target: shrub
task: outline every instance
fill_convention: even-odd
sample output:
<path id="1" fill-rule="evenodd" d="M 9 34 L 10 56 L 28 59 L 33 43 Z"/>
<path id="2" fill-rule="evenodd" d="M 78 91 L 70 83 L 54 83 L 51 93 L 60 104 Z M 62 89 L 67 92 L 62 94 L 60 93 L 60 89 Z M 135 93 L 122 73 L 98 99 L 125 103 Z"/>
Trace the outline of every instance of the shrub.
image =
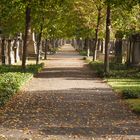
<path id="1" fill-rule="evenodd" d="M 41 71 L 44 66 L 44 63 L 40 63 L 42 64 L 35 65 L 31 64 L 33 65 L 28 65 L 26 71 L 27 72 L 29 72 L 35 74 Z"/>
<path id="2" fill-rule="evenodd" d="M 43 68 L 44 64 L 42 62 L 41 64 L 35 65 L 28 65 L 25 71 L 23 70 L 22 70 L 21 66 L 0 66 L 0 74 L 1 72 L 0 77 L 0 106 L 4 105 L 10 98 L 11 97 L 19 90 L 20 90 L 21 86 L 26 82 L 32 78 L 30 77 L 34 76 L 32 75 L 38 73 Z"/>
<path id="3" fill-rule="evenodd" d="M 34 74 L 38 72 L 44 67 L 44 63 L 40 63 L 42 64 L 34 65 L 35 64 L 27 65 L 26 71 L 25 69 L 24 71 L 21 66 L 15 65 L 10 65 L 0 66 L 0 73 L 15 72 L 24 72 L 33 73 Z"/>
<path id="4" fill-rule="evenodd" d="M 79 54 L 83 56 L 86 56 L 87 54 L 88 53 L 84 50 L 80 51 L 79 50 Z"/>
<path id="5" fill-rule="evenodd" d="M 102 77 L 104 76 L 104 66 L 102 62 L 98 61 L 93 62 L 93 61 L 89 63 L 90 67 L 94 70 L 97 75 L 97 76 Z"/>
<path id="6" fill-rule="evenodd" d="M 129 89 L 125 89 L 123 90 L 122 91 L 122 97 L 126 99 L 133 99 L 140 98 L 140 91 L 137 91 Z"/>
<path id="7" fill-rule="evenodd" d="M 87 56 L 87 51 L 85 50 L 78 50 L 79 54 L 83 56 Z M 93 54 L 90 50 L 90 54 L 88 55 L 93 56 Z"/>
<path id="8" fill-rule="evenodd" d="M 135 112 L 136 113 L 140 114 L 140 99 L 128 99 L 127 98 L 126 103 L 128 103 L 129 107 L 130 105 L 131 110 Z"/>
<path id="9" fill-rule="evenodd" d="M 32 74 L 28 73 L 21 73 L 17 72 L 13 73 L 9 72 L 10 73 L 1 74 L 0 77 L 0 107 L 2 104 L 3 106 L 5 102 L 12 96 L 13 96 L 14 92 L 15 94 L 25 82 L 32 77 Z"/>

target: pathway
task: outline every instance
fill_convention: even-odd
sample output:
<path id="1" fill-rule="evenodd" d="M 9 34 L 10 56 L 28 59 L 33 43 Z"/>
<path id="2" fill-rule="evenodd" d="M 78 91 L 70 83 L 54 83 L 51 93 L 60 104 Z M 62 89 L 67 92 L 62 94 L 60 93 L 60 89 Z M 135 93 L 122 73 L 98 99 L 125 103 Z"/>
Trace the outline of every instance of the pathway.
<path id="1" fill-rule="evenodd" d="M 0 121 L 1 126 L 0 129 L 0 139 L 19 140 L 27 140 L 31 139 L 36 140 L 90 140 L 107 139 L 107 137 L 117 140 L 124 139 L 129 139 L 134 140 L 134 138 L 140 140 L 140 118 L 131 113 L 118 97 L 111 89 L 108 85 L 101 80 L 95 77 L 93 73 L 84 62 L 81 57 L 75 51 L 70 45 L 65 45 L 57 54 L 53 56 L 49 56 L 49 60 L 47 62 L 47 67 L 26 85 L 23 93 L 16 96 L 12 100 L 6 107 L 5 111 L 1 114 Z"/>

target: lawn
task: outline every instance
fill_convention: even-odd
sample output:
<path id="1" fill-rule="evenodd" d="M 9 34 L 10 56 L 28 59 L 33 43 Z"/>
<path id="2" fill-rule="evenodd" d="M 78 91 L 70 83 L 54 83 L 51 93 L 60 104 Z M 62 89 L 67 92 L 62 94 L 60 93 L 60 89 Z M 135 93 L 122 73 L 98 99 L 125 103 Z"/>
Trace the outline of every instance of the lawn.
<path id="1" fill-rule="evenodd" d="M 122 64 L 117 64 L 111 63 L 110 66 L 110 73 L 107 75 L 106 76 L 103 72 L 103 62 L 102 62 L 96 61 L 98 62 L 90 62 L 90 65 L 91 67 L 99 77 L 104 78 L 107 82 L 117 93 L 121 95 L 122 99 L 124 99 L 124 100 L 134 112 L 140 113 L 140 72 L 139 68 L 127 67 L 126 65 Z"/>

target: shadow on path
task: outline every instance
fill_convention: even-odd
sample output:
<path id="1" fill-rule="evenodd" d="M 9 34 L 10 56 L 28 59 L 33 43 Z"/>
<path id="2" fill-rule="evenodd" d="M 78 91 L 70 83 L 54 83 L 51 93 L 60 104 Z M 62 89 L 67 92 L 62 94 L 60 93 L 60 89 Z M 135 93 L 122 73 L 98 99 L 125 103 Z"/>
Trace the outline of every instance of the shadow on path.
<path id="1" fill-rule="evenodd" d="M 35 130 L 44 134 L 45 135 L 78 135 L 89 136 L 119 134 L 138 135 L 140 131 L 140 125 L 138 124 L 139 120 L 134 116 L 125 108 L 117 97 L 113 95 L 111 90 L 106 88 L 94 89 L 80 89 L 75 89 L 47 91 L 42 91 L 30 92 L 21 94 L 14 98 L 7 109 L 3 118 L 2 119 L 3 124 L 1 125 L 5 128 L 16 129 L 21 129 L 23 130 L 27 128 L 31 130 Z"/>
<path id="2" fill-rule="evenodd" d="M 78 135 L 90 137 L 91 136 L 112 135 L 140 135 L 140 118 L 133 114 L 122 102 L 119 98 L 112 90 L 108 85 L 101 80 L 95 77 L 95 75 L 80 58 L 76 52 L 74 52 L 70 45 L 68 49 L 65 45 L 61 52 L 51 57 L 46 68 L 34 78 L 30 82 L 24 89 L 26 90 L 12 98 L 10 102 L 6 105 L 4 111 L 0 117 L 0 125 L 2 129 L 6 129 L 29 130 L 34 131 L 42 135 L 52 135 L 56 136 L 61 135 L 65 136 L 68 135 Z M 8 130 L 5 130 L 6 135 Z M 66 138 L 61 140 L 67 140 Z M 55 61 L 52 59 L 56 59 Z"/>

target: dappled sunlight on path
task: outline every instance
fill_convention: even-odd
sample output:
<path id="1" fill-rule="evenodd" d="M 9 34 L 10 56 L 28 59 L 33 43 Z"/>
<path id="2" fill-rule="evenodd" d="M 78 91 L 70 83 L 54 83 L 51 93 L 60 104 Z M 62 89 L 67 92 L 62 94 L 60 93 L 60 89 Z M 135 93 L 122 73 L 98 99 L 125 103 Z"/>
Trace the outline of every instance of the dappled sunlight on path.
<path id="1" fill-rule="evenodd" d="M 24 91 L 13 98 L 11 102 L 6 106 L 5 110 L 1 116 L 0 125 L 1 123 L 0 132 L 1 134 L 9 136 L 10 134 L 14 135 L 10 137 L 18 137 L 31 138 L 35 140 L 39 140 L 43 139 L 50 140 L 91 140 L 100 138 L 104 136 L 116 139 L 122 138 L 127 139 L 134 139 L 132 135 L 136 136 L 140 135 L 140 124 L 139 117 L 130 112 L 126 106 L 122 102 L 119 98 L 106 83 L 99 79 L 95 77 L 94 73 L 89 68 L 84 62 L 81 56 L 80 57 L 70 45 L 64 45 L 58 53 L 53 56 L 49 56 L 49 60 L 46 62 L 47 66 L 42 72 L 38 74 L 31 80 L 29 84 L 25 86 Z"/>

